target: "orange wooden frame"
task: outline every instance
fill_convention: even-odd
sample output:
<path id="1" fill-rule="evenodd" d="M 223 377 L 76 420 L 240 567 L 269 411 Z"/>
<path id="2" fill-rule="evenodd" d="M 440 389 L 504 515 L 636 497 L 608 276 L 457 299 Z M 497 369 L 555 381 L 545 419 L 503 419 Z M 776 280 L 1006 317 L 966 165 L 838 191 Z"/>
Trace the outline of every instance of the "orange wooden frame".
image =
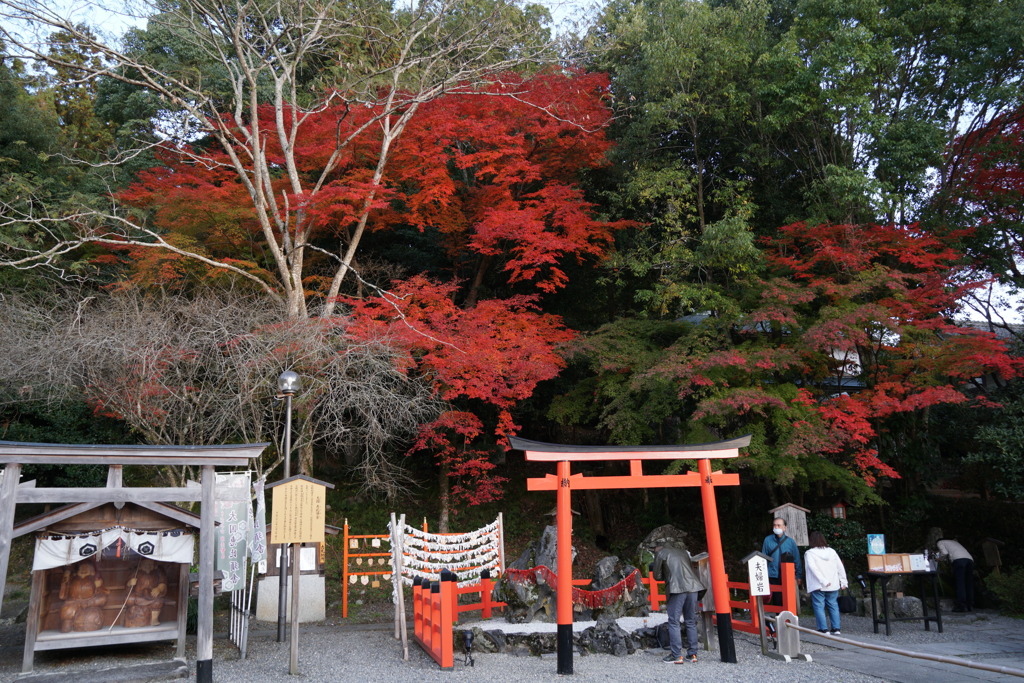
<path id="1" fill-rule="evenodd" d="M 557 462 L 557 473 L 527 480 L 528 491 L 556 490 L 556 509 L 558 576 L 556 595 L 558 634 L 558 674 L 573 674 L 571 640 L 573 617 L 571 597 L 572 576 L 571 565 L 572 530 L 571 491 L 585 489 L 648 488 L 700 486 L 714 597 L 717 609 L 729 609 L 730 598 L 721 542 L 714 485 L 739 485 L 739 475 L 711 471 L 711 459 L 739 457 L 738 449 L 749 445 L 750 435 L 736 439 L 708 444 L 622 447 L 612 446 L 575 446 L 545 443 L 510 437 L 510 444 L 515 449 L 524 451 L 527 461 Z M 571 462 L 600 462 L 610 460 L 630 460 L 630 474 L 622 476 L 589 476 L 571 473 Z M 676 475 L 644 475 L 642 460 L 660 460 L 696 459 L 699 471 Z M 722 661 L 735 662 L 735 651 L 729 626 L 727 643 L 720 639 Z M 731 622 L 731 610 L 721 616 L 720 622 Z"/>
<path id="2" fill-rule="evenodd" d="M 479 583 L 464 587 L 458 586 L 453 574 L 446 572 L 440 581 L 427 581 L 418 577 L 414 578 L 412 593 L 413 600 L 414 640 L 443 668 L 452 668 L 454 660 L 454 626 L 458 621 L 459 613 L 480 610 L 482 619 L 492 618 L 493 610 L 505 608 L 506 603 L 491 600 L 495 580 L 485 570 Z M 459 605 L 459 595 L 479 594 L 480 602 Z"/>

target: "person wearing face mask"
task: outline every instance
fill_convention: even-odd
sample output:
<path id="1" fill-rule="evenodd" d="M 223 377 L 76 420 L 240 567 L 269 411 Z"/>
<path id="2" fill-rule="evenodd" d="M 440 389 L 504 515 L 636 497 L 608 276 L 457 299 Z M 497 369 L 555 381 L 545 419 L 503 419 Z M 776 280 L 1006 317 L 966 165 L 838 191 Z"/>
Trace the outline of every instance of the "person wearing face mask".
<path id="1" fill-rule="evenodd" d="M 768 566 L 768 575 L 770 584 L 777 587 L 781 586 L 781 562 L 792 562 L 795 566 L 795 573 L 798 586 L 801 584 L 802 568 L 799 549 L 794 539 L 786 535 L 787 524 L 784 519 L 777 517 L 773 520 L 773 533 L 768 535 L 763 542 L 761 552 L 769 557 Z M 782 602 L 782 593 L 773 591 L 769 604 L 781 606 Z"/>

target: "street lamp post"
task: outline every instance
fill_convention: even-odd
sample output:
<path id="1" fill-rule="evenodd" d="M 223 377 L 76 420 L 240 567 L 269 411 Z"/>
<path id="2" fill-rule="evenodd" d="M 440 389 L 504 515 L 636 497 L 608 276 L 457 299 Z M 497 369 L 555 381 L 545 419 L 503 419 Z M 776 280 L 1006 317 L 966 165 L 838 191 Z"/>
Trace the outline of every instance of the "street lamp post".
<path id="1" fill-rule="evenodd" d="M 284 397 L 286 404 L 286 416 L 284 436 L 285 440 L 284 449 L 284 479 L 290 479 L 292 405 L 292 396 L 301 389 L 301 378 L 296 372 L 289 370 L 281 373 L 277 381 L 279 398 Z M 279 556 L 279 584 L 277 641 L 282 643 L 285 637 L 287 602 L 287 553 L 285 547 L 281 544 L 277 544 Z"/>

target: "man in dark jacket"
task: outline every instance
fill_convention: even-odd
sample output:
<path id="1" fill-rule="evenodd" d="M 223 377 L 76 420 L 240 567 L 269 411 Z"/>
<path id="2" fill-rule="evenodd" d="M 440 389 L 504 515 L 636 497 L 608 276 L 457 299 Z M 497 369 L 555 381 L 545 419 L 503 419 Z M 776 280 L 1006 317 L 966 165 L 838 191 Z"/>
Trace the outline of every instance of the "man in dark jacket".
<path id="1" fill-rule="evenodd" d="M 782 584 L 781 571 L 781 562 L 792 562 L 795 566 L 795 576 L 799 587 L 803 575 L 799 549 L 794 539 L 787 535 L 787 524 L 783 518 L 778 517 L 773 520 L 773 533 L 767 536 L 763 542 L 761 552 L 769 557 L 768 564 L 768 572 L 769 581 L 773 588 L 773 592 L 769 603 L 778 606 L 782 606 L 782 595 L 780 589 Z"/>
<path id="2" fill-rule="evenodd" d="M 697 593 L 705 588 L 702 584 L 693 566 L 690 554 L 684 549 L 671 546 L 657 546 L 655 550 L 655 556 L 652 568 L 653 577 L 657 580 L 665 582 L 665 591 L 668 596 L 667 603 L 668 626 L 670 653 L 662 660 L 669 663 L 697 662 L 698 635 L 697 630 Z M 682 641 L 680 629 L 680 615 L 684 617 L 687 633 L 687 655 L 682 657 Z"/>

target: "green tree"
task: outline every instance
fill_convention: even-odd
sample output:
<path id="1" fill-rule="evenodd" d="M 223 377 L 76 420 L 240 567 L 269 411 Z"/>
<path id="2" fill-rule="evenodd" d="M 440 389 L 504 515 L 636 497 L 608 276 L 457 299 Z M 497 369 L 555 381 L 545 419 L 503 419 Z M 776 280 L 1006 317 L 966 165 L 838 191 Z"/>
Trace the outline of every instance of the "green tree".
<path id="1" fill-rule="evenodd" d="M 619 122 L 615 130 L 620 144 L 615 157 L 621 168 L 621 185 L 614 193 L 618 211 L 646 225 L 613 264 L 647 282 L 639 297 L 657 312 L 703 310 L 728 305 L 715 291 L 753 268 L 759 261 L 752 234 L 753 208 L 748 150 L 751 139 L 750 123 L 754 115 L 751 73 L 758 58 L 768 48 L 768 3 L 755 1 L 725 5 L 665 0 L 638 3 L 620 0 L 609 5 L 589 38 L 599 54 L 595 64 L 611 73 Z"/>
<path id="2" fill-rule="evenodd" d="M 1024 500 L 1024 396 L 1020 395 L 1020 385 L 1014 383 L 996 399 L 1003 398 L 1001 409 L 992 413 L 987 421 L 978 426 L 970 452 L 966 454 L 965 462 L 981 468 L 981 480 L 986 488 L 1007 499 L 1017 501 Z"/>
<path id="3" fill-rule="evenodd" d="M 956 158 L 942 156 L 948 145 L 965 130 L 975 130 L 1003 113 L 1015 109 L 1020 100 L 1020 75 L 1024 60 L 1024 30 L 1016 19 L 1024 9 L 1020 0 L 916 2 L 908 0 L 804 0 L 795 4 L 793 22 L 770 56 L 772 69 L 784 76 L 770 121 L 787 127 L 807 117 L 827 123 L 836 137 L 817 136 L 803 146 L 803 156 L 814 177 L 810 196 L 817 213 L 806 218 L 842 221 L 910 222 L 920 217 L 921 205 L 934 189 L 936 177 L 943 184 Z"/>

